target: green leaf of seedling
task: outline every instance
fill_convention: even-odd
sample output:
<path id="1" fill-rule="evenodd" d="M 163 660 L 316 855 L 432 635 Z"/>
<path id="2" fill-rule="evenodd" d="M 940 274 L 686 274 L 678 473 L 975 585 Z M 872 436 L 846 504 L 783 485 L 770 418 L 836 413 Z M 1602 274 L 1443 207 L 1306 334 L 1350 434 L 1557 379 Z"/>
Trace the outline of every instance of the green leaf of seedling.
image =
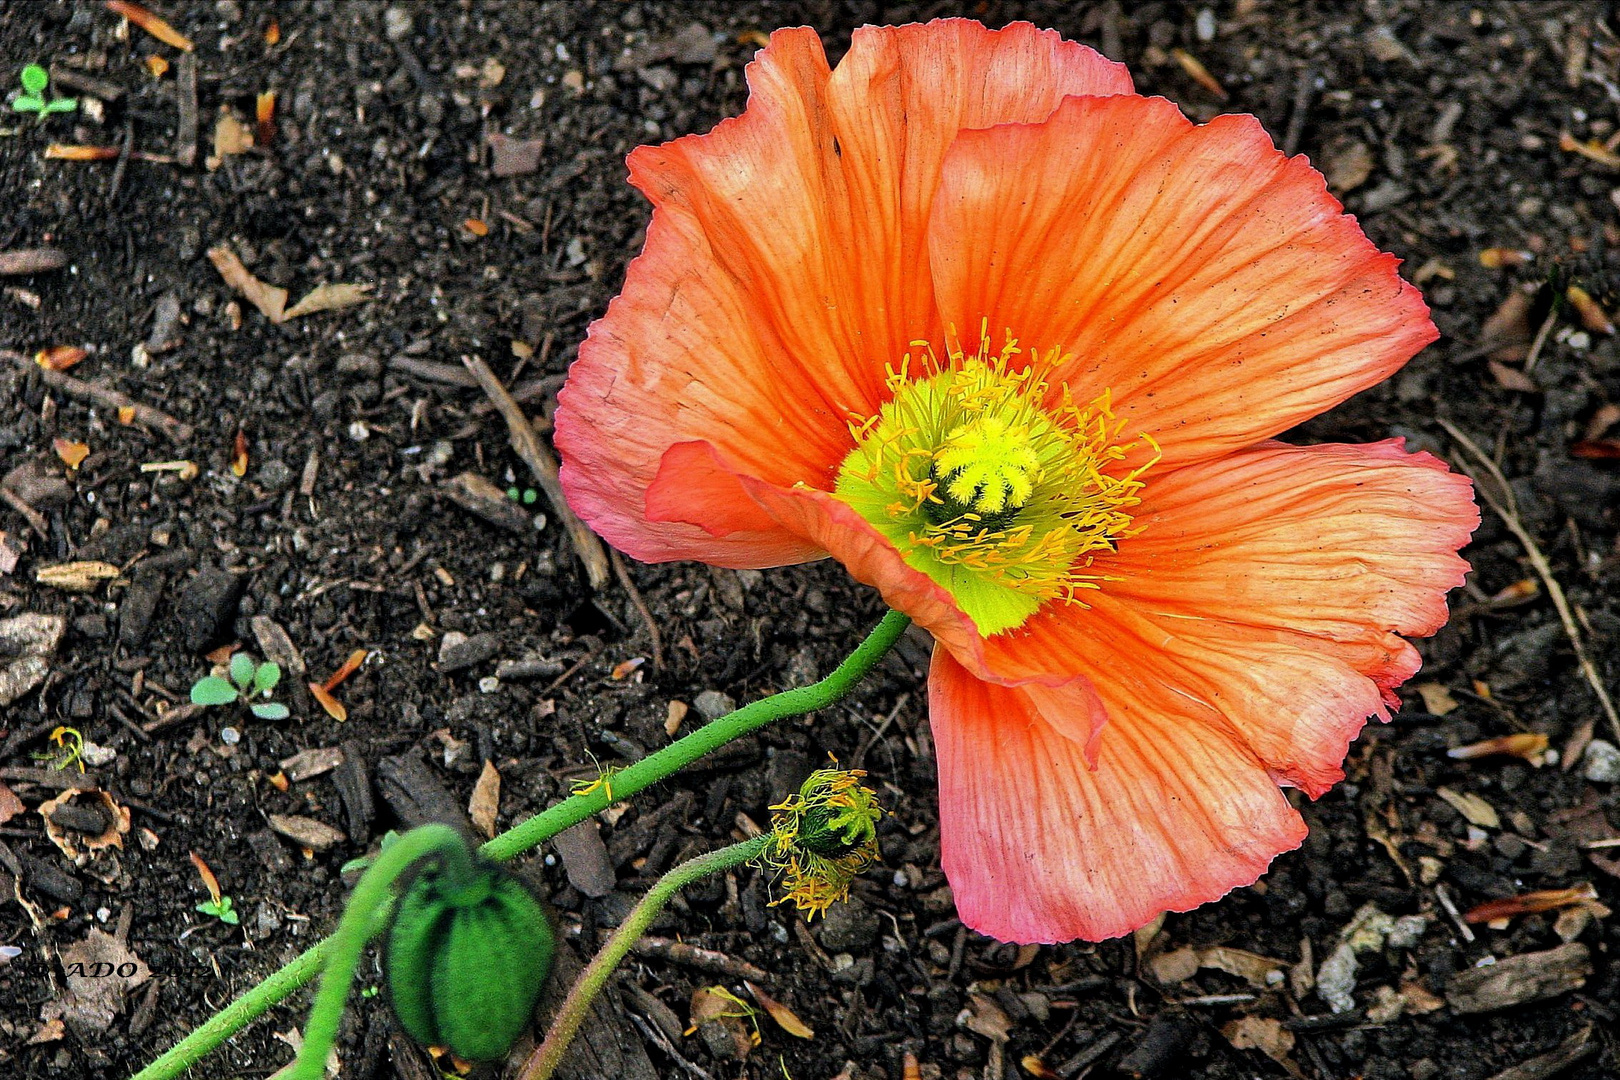
<path id="1" fill-rule="evenodd" d="M 237 700 L 240 695 L 237 688 L 223 678 L 210 675 L 198 681 L 191 689 L 190 698 L 193 704 L 208 706 L 229 704 Z"/>
<path id="2" fill-rule="evenodd" d="M 38 97 L 49 83 L 49 76 L 46 69 L 36 64 L 29 64 L 22 69 L 20 79 L 25 91 L 31 96 Z"/>
<path id="3" fill-rule="evenodd" d="M 256 665 L 252 658 L 244 653 L 237 653 L 231 657 L 229 665 L 229 672 L 231 680 L 245 695 L 249 693 L 256 671 Z"/>
<path id="4" fill-rule="evenodd" d="M 42 114 L 63 113 L 76 111 L 78 107 L 78 99 L 70 98 L 61 98 L 52 101 L 45 105 Z"/>
<path id="5" fill-rule="evenodd" d="M 252 704 L 251 709 L 252 713 L 259 719 L 272 720 L 279 720 L 286 719 L 289 715 L 289 710 L 284 704 L 273 703 Z"/>
<path id="6" fill-rule="evenodd" d="M 253 694 L 268 694 L 279 682 L 282 673 L 279 665 L 273 662 L 266 662 L 258 665 L 253 677 L 252 688 Z"/>
<path id="7" fill-rule="evenodd" d="M 210 915 L 229 925 L 238 925 L 240 920 L 230 897 L 222 896 L 217 904 L 211 900 L 199 902 L 196 906 L 196 910 L 202 913 Z"/>
<path id="8" fill-rule="evenodd" d="M 12 104 L 14 111 L 25 113 L 42 113 L 44 108 L 44 102 L 38 98 L 26 96 L 15 98 Z"/>

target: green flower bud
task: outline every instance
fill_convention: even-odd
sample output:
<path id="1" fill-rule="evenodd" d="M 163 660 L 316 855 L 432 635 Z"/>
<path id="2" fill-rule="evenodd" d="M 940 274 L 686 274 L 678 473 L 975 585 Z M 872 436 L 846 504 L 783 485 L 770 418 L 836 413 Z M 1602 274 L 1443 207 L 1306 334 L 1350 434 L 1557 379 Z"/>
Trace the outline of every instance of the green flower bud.
<path id="1" fill-rule="evenodd" d="M 396 904 L 384 949 L 387 987 L 394 1010 L 404 1030 L 423 1046 L 445 1046 L 457 1057 L 470 1062 L 503 1058 L 529 1023 L 552 960 L 554 941 L 551 927 L 538 901 L 520 881 L 493 864 L 481 861 L 459 879 L 441 865 L 428 866 L 411 880 Z"/>
<path id="2" fill-rule="evenodd" d="M 772 808 L 772 840 L 763 861 L 781 872 L 784 895 L 780 902 L 792 902 L 811 917 L 846 897 L 854 877 L 877 860 L 876 825 L 883 814 L 871 791 L 860 785 L 863 770 L 818 769 L 804 782 L 799 793 Z"/>

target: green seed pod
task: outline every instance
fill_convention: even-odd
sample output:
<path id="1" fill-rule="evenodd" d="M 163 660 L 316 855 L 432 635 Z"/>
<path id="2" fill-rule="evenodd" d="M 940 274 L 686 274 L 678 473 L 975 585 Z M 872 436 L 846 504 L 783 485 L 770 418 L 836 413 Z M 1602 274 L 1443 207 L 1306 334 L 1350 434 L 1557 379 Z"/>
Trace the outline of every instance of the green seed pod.
<path id="1" fill-rule="evenodd" d="M 386 937 L 384 956 L 389 997 L 403 1029 L 425 1046 L 444 1046 L 462 1060 L 477 1061 L 503 1057 L 528 1024 L 551 964 L 554 943 L 551 927 L 539 903 L 521 882 L 493 864 L 480 862 L 468 880 L 455 880 L 441 868 L 431 867 L 418 874 L 400 896 Z"/>

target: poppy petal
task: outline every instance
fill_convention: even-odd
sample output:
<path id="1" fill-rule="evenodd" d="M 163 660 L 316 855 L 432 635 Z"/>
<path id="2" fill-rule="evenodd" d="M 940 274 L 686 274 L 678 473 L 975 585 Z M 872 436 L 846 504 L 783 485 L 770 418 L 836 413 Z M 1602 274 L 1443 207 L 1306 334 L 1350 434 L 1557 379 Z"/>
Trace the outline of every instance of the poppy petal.
<path id="1" fill-rule="evenodd" d="M 1238 744 L 1201 724 L 1151 712 L 1112 722 L 1099 738 L 1096 768 L 1089 767 L 1079 744 L 1061 734 L 1062 717 L 1052 717 L 1023 690 L 979 681 L 942 646 L 935 651 L 929 682 L 930 714 L 940 779 L 941 860 L 964 924 L 997 939 L 1025 943 L 1109 938 L 1130 932 L 1165 910 L 1185 911 L 1256 880 L 1276 855 L 1299 845 L 1306 828 L 1260 762 Z"/>
<path id="2" fill-rule="evenodd" d="M 861 29 L 836 73 L 829 71 L 819 38 L 808 27 L 777 31 L 748 69 L 749 107 L 710 132 L 636 150 L 629 158 L 631 180 L 655 205 L 645 247 L 628 271 L 623 292 L 590 331 L 561 396 L 555 425 L 564 487 L 576 511 L 610 542 L 642 560 L 698 559 L 730 566 L 766 566 L 813 556 L 762 518 L 740 529 L 734 511 L 725 523 L 649 520 L 644 497 L 671 445 L 700 437 L 738 469 L 780 485 L 803 481 L 827 489 L 852 443 L 847 422 L 873 412 L 885 394 L 885 374 L 914 340 L 939 336 L 924 238 L 940 161 L 962 126 L 1044 119 L 1066 94 L 1129 92 L 1125 69 L 1086 48 L 1024 23 L 995 32 L 968 20 L 951 19 L 918 26 Z"/>
<path id="3" fill-rule="evenodd" d="M 972 622 L 943 587 L 907 564 L 891 542 L 853 509 L 830 494 L 804 485 L 781 487 L 732 469 L 711 445 L 698 441 L 673 447 L 666 456 L 666 467 L 649 493 L 647 502 L 670 520 L 695 522 L 705 518 L 709 529 L 731 524 L 749 528 L 761 513 L 785 531 L 799 537 L 807 550 L 824 551 L 838 560 L 855 579 L 876 588 L 889 606 L 903 612 L 947 646 L 979 677 L 999 684 L 1024 686 L 1042 702 L 1062 709 L 1064 732 L 1089 754 L 1106 718 L 1102 703 L 1087 681 L 1074 672 L 1051 666 L 1049 651 L 1002 648 L 980 636 Z M 705 506 L 709 498 L 721 499 L 724 507 L 712 510 Z"/>
<path id="4" fill-rule="evenodd" d="M 1419 292 L 1398 277 L 1396 257 L 1378 252 L 1304 157 L 1285 158 L 1253 116 L 1224 116 L 1196 127 L 1165 99 L 1118 96 L 1069 99 L 1044 123 L 962 133 L 947 156 L 930 226 L 930 255 L 942 319 L 974 344 L 982 324 L 996 340 L 1009 331 L 1027 348 L 1062 349 L 1070 358 L 1053 372 L 1053 386 L 1066 383 L 1080 402 L 1108 392 L 1128 434 L 1146 432 L 1163 447 L 1161 469 L 1216 456 L 1281 432 L 1387 377 L 1437 336 Z"/>
<path id="5" fill-rule="evenodd" d="M 1270 442 L 1219 460 L 1174 471 L 1148 484 L 1134 525 L 1141 530 L 1091 567 L 1105 579 L 1100 590 L 1084 594 L 1087 609 L 1049 607 L 1016 632 L 990 640 L 986 665 L 996 667 L 998 651 L 1016 652 L 1025 662 L 1090 678 L 1115 722 L 1168 688 L 1183 713 L 1246 744 L 1278 777 L 1316 797 L 1342 778 L 1344 752 L 1367 718 L 1399 705 L 1391 690 L 1416 672 L 1420 657 L 1400 635 L 1427 636 L 1446 622 L 1446 592 L 1461 583 L 1469 567 L 1456 553 L 1480 521 L 1468 481 L 1428 454 L 1406 454 L 1399 439 L 1375 444 L 1296 447 Z"/>

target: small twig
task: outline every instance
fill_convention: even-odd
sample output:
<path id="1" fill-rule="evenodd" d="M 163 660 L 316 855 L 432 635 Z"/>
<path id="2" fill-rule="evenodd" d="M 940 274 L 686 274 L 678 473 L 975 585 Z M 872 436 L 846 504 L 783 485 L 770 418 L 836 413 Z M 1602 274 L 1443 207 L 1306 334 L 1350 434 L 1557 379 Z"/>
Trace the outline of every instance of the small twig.
<path id="1" fill-rule="evenodd" d="M 0 359 L 6 359 L 24 369 L 35 369 L 48 385 L 72 396 L 90 400 L 111 409 L 128 408 L 133 409 L 135 421 L 159 430 L 177 443 L 184 443 L 192 438 L 193 432 L 190 426 L 159 410 L 139 402 L 118 391 L 37 365 L 24 354 L 8 349 L 0 349 Z"/>
<path id="2" fill-rule="evenodd" d="M 1461 914 L 1445 885 L 1441 883 L 1435 885 L 1434 890 L 1436 897 L 1458 930 L 1465 942 L 1470 943 L 1476 941 L 1476 936 Z"/>
<path id="3" fill-rule="evenodd" d="M 1528 376 L 1536 365 L 1552 328 L 1555 324 L 1559 312 L 1560 304 L 1556 302 L 1550 308 L 1533 341 L 1521 371 Z"/>
<path id="4" fill-rule="evenodd" d="M 48 521 L 19 495 L 15 492 L 8 488 L 0 487 L 0 499 L 2 499 L 27 520 L 31 528 L 43 539 L 49 540 Z"/>
<path id="5" fill-rule="evenodd" d="M 193 53 L 185 52 L 176 61 L 176 91 L 178 118 L 175 147 L 175 159 L 181 166 L 189 168 L 195 164 L 198 149 L 199 129 L 199 118 L 197 72 L 197 62 Z"/>
<path id="6" fill-rule="evenodd" d="M 681 1055 L 662 1032 L 657 1027 L 632 1011 L 627 1011 L 625 1015 L 644 1037 L 655 1045 L 667 1056 L 696 1080 L 714 1080 L 713 1075 Z"/>
<path id="7" fill-rule="evenodd" d="M 65 252 L 52 248 L 30 248 L 0 252 L 0 276 L 31 275 L 59 270 L 68 265 L 69 259 Z"/>
<path id="8" fill-rule="evenodd" d="M 132 120 L 126 120 L 120 152 L 109 186 L 105 202 L 107 207 L 111 208 L 115 205 L 133 149 L 134 127 Z"/>
<path id="9" fill-rule="evenodd" d="M 749 963 L 720 952 L 661 937 L 648 936 L 637 940 L 632 948 L 637 955 L 657 958 L 716 975 L 759 983 L 772 981 L 771 974 Z"/>
<path id="10" fill-rule="evenodd" d="M 558 477 L 559 467 L 551 452 L 542 444 L 524 413 L 486 363 L 480 358 L 464 356 L 463 361 L 507 423 L 511 445 L 528 466 L 548 498 L 571 540 L 576 553 L 584 565 L 590 585 L 595 590 L 600 590 L 609 580 L 610 566 L 602 544 L 567 504 Z"/>
<path id="11" fill-rule="evenodd" d="M 1461 445 L 1478 460 L 1499 488 L 1499 494 L 1481 483 L 1478 476 L 1460 463 L 1456 463 L 1459 470 L 1472 479 L 1479 494 L 1521 543 L 1554 605 L 1582 672 L 1597 697 L 1616 738 L 1620 740 L 1620 715 L 1585 647 L 1584 640 L 1564 591 L 1552 572 L 1550 564 L 1520 517 L 1514 492 L 1500 469 L 1471 438 L 1444 418 L 1437 418 L 1437 422 Z"/>
<path id="12" fill-rule="evenodd" d="M 650 643 L 654 673 L 660 672 L 662 668 L 663 656 L 661 635 L 655 619 L 645 603 L 630 575 L 623 559 L 617 550 L 609 550 L 609 556 L 612 567 L 621 585 L 628 594 L 633 605 L 644 623 L 650 638 Z"/>

